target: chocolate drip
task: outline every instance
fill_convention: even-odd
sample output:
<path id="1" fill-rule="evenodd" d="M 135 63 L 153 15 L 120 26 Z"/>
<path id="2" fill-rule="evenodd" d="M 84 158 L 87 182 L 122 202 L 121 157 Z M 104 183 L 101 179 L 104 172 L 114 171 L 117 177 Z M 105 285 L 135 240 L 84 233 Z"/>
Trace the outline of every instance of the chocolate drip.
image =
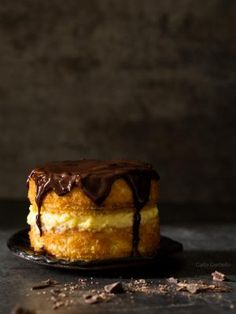
<path id="1" fill-rule="evenodd" d="M 144 205 L 148 202 L 150 192 L 151 178 L 149 173 L 143 172 L 143 173 L 128 175 L 127 177 L 127 181 L 131 187 L 132 188 L 135 208 L 135 210 L 133 218 L 133 236 L 132 251 L 132 255 L 135 256 L 139 255 L 138 249 L 139 239 L 139 229 L 141 218 L 140 211 Z"/>
<path id="2" fill-rule="evenodd" d="M 131 188 L 133 195 L 135 209 L 133 219 L 133 238 L 132 255 L 138 255 L 139 232 L 140 218 L 141 220 L 140 212 L 141 208 L 148 202 L 150 191 L 151 179 L 159 180 L 159 176 L 150 164 L 137 161 L 127 161 L 123 160 L 111 161 L 89 160 L 81 160 L 79 161 L 68 161 L 51 163 L 44 166 L 35 168 L 29 176 L 28 181 L 32 178 L 35 182 L 37 187 L 36 196 L 36 203 L 38 207 L 38 213 L 36 223 L 40 231 L 41 236 L 42 232 L 40 214 L 42 202 L 47 193 L 53 190 L 57 195 L 61 196 L 70 192 L 75 186 L 80 187 L 83 191 L 97 206 L 101 206 L 103 202 L 109 194 L 114 181 L 122 177 Z"/>

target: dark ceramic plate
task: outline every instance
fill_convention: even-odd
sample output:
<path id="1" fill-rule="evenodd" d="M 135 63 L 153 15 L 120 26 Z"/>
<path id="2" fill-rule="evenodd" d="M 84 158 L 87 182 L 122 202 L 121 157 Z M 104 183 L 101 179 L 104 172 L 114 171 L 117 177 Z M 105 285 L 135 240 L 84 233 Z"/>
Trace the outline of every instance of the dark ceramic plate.
<path id="1" fill-rule="evenodd" d="M 86 261 L 80 260 L 75 262 L 71 262 L 64 260 L 55 258 L 47 254 L 43 253 L 35 253 L 30 245 L 28 234 L 29 229 L 26 229 L 19 231 L 10 237 L 7 243 L 8 247 L 12 253 L 19 257 L 41 265 L 67 269 L 78 270 L 104 270 L 118 268 L 127 268 L 141 266 L 157 262 L 168 256 L 181 252 L 183 248 L 182 244 L 171 239 L 163 236 L 161 236 L 160 247 L 157 251 L 155 256 L 149 257 L 129 257 L 113 259 L 106 260 L 102 260 Z"/>

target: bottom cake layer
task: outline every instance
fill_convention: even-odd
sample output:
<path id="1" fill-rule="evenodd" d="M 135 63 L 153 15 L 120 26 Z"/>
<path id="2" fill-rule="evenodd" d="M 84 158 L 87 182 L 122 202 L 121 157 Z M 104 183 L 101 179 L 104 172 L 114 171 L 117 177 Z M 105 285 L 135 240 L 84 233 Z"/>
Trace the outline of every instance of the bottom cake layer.
<path id="1" fill-rule="evenodd" d="M 52 230 L 43 232 L 41 238 L 36 225 L 31 225 L 31 229 L 29 233 L 31 244 L 35 251 L 39 251 L 43 249 L 48 253 L 60 259 L 73 260 L 93 260 L 115 258 L 131 256 L 132 252 L 132 244 L 133 238 L 132 227 L 120 228 L 108 228 L 98 231 L 92 231 L 94 232 L 83 230 L 81 231 L 76 228 L 72 229 L 68 229 L 63 232 L 56 232 Z M 157 216 L 153 219 L 149 220 L 148 223 L 141 223 L 139 230 L 139 241 L 138 250 L 140 255 L 145 256 L 149 256 L 154 255 L 159 245 L 160 239 L 159 220 Z"/>

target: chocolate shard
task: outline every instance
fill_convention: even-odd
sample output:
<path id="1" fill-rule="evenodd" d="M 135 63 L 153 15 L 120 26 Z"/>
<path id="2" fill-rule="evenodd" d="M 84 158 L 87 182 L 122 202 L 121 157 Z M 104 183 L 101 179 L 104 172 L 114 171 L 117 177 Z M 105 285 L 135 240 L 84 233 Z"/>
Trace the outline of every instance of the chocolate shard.
<path id="1" fill-rule="evenodd" d="M 54 286 L 60 283 L 57 282 L 57 281 L 49 279 L 48 279 L 44 281 L 42 281 L 42 282 L 38 284 L 33 286 L 31 289 L 34 290 L 44 289 L 50 287 Z"/>
<path id="2" fill-rule="evenodd" d="M 98 294 L 92 295 L 88 294 L 90 295 L 85 295 L 84 298 L 85 303 L 92 304 L 94 304 L 102 302 L 104 299 Z"/>
<path id="3" fill-rule="evenodd" d="M 123 286 L 122 282 L 119 281 L 111 284 L 109 284 L 104 286 L 104 290 L 108 293 L 117 294 L 126 292 L 125 291 L 125 290 Z"/>
<path id="4" fill-rule="evenodd" d="M 12 309 L 11 314 L 36 314 L 36 312 L 21 306 L 22 305 L 17 305 Z"/>
<path id="5" fill-rule="evenodd" d="M 215 271 L 211 274 L 213 281 L 221 281 L 219 282 L 227 280 L 227 276 L 226 278 L 225 274 L 222 273 L 217 271 Z"/>

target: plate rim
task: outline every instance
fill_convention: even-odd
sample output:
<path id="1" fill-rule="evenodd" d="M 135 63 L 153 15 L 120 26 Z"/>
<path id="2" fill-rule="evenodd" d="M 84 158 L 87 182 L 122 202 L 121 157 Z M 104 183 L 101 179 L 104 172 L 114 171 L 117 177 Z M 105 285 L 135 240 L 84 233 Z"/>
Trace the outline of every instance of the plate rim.
<path id="1" fill-rule="evenodd" d="M 23 242 L 20 248 L 19 241 L 19 237 L 26 237 L 25 241 L 29 243 L 29 239 L 28 235 L 29 227 L 27 227 L 13 233 L 7 240 L 7 246 L 11 253 L 20 258 L 30 262 L 35 263 L 42 266 L 71 270 L 105 270 L 121 268 L 129 268 L 133 266 L 137 267 L 149 263 L 154 263 L 160 261 L 164 257 L 175 255 L 183 251 L 183 244 L 166 236 L 161 236 L 161 243 L 164 241 L 171 243 L 176 247 L 168 252 L 161 247 L 157 249 L 157 254 L 153 256 L 133 256 L 101 260 L 95 260 L 91 261 L 79 260 L 71 262 L 66 260 L 56 258 L 48 254 L 40 253 L 34 253 L 32 247 L 27 247 Z M 26 250 L 28 249 L 31 253 L 27 253 Z"/>

